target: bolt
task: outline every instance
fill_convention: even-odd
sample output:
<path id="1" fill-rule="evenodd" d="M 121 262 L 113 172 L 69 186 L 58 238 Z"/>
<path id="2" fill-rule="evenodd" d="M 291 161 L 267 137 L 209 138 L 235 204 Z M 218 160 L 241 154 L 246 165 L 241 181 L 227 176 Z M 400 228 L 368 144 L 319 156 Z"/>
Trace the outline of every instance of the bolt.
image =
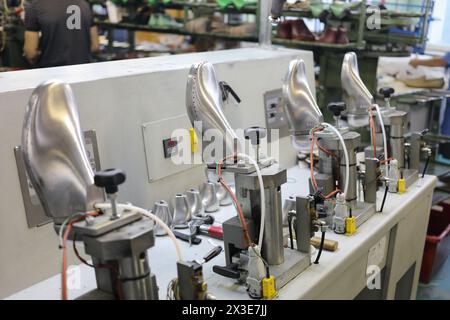
<path id="1" fill-rule="evenodd" d="M 112 212 L 111 220 L 116 220 L 120 218 L 121 214 L 118 213 L 116 203 L 117 193 L 113 193 L 115 194 L 108 194 L 108 198 L 111 202 L 111 206 Z"/>

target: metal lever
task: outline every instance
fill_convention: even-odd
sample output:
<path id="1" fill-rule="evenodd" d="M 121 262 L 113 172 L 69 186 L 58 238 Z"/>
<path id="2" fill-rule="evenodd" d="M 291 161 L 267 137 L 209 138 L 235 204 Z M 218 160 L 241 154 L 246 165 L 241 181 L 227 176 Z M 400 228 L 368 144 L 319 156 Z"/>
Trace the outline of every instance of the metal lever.
<path id="1" fill-rule="evenodd" d="M 236 101 L 237 103 L 241 103 L 241 99 L 240 98 L 230 85 L 226 82 L 224 81 L 220 81 L 219 84 L 220 89 L 222 93 L 222 100 L 225 101 L 228 99 L 228 95 L 231 94 Z"/>
<path id="2" fill-rule="evenodd" d="M 213 266 L 213 272 L 225 277 L 235 279 L 239 279 L 240 277 L 240 273 L 238 270 L 238 265 L 236 264 L 232 264 L 228 267 L 224 266 L 216 266 L 218 265 Z"/>
<path id="3" fill-rule="evenodd" d="M 179 239 L 183 241 L 187 242 L 191 244 L 197 245 L 201 243 L 201 239 L 199 238 L 194 235 L 188 235 L 175 230 L 173 230 L 174 235 Z"/>
<path id="4" fill-rule="evenodd" d="M 196 261 L 197 263 L 202 264 L 206 263 L 210 261 L 214 258 L 218 256 L 223 250 L 224 249 L 220 246 L 217 246 L 214 248 L 199 261 Z"/>

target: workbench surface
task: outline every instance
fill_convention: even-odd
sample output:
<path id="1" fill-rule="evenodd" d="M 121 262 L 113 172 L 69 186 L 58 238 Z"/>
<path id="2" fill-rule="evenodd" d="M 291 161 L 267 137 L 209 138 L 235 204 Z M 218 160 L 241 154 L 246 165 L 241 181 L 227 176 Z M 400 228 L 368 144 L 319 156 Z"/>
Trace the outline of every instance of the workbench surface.
<path id="1" fill-rule="evenodd" d="M 339 249 L 335 252 L 323 251 L 319 265 L 313 264 L 279 291 L 279 299 L 304 299 L 323 298 L 352 299 L 365 287 L 365 283 L 357 280 L 366 275 L 355 274 L 354 281 L 342 275 L 355 268 L 366 271 L 370 251 L 403 219 L 407 217 L 419 203 L 424 203 L 425 212 L 419 213 L 427 222 L 429 213 L 425 211 L 431 204 L 431 197 L 436 181 L 435 176 L 426 176 L 412 185 L 405 194 L 388 194 L 385 206 L 384 213 L 377 213 L 360 227 L 355 235 L 350 237 L 327 232 L 325 238 L 339 241 Z M 159 288 L 160 299 L 165 299 L 169 281 L 176 276 L 175 251 L 168 237 L 156 237 L 154 247 L 148 251 L 151 270 L 156 275 Z M 204 266 L 204 275 L 210 292 L 214 294 L 218 299 L 231 299 L 235 300 L 250 299 L 244 287 L 236 285 L 234 280 L 222 277 L 212 272 L 212 265 L 224 265 L 224 251 L 222 254 L 211 261 Z M 6 299 L 60 299 L 60 276 L 57 275 L 10 296 Z M 69 286 L 69 298 L 73 299 L 95 288 L 96 286 L 94 270 L 84 265 L 69 270 L 69 279 L 75 279 Z M 297 167 L 288 169 L 288 182 L 282 186 L 282 194 L 283 200 L 290 196 L 307 195 L 309 172 L 306 168 Z M 203 241 L 200 245 L 190 247 L 186 242 L 180 242 L 185 260 L 191 260 L 200 258 L 213 248 L 207 237 L 202 237 Z M 223 222 L 236 213 L 234 207 L 230 205 L 213 214 L 218 222 Z M 380 206 L 384 190 L 379 190 L 377 197 L 377 210 Z M 386 253 L 378 262 L 381 268 L 386 266 Z M 330 288 L 335 285 L 339 287 L 335 293 Z M 421 230 L 427 228 L 426 223 L 422 223 Z M 213 243 L 220 244 L 220 240 L 212 240 Z M 59 260 L 54 264 L 61 264 Z"/>

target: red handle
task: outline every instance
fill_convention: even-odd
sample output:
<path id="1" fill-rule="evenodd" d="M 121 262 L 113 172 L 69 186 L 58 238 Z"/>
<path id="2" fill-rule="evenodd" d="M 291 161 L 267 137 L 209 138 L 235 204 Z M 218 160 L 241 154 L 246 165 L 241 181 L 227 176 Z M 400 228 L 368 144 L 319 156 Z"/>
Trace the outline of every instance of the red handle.
<path id="1" fill-rule="evenodd" d="M 212 237 L 222 240 L 223 240 L 223 228 L 220 226 L 212 226 L 208 228 L 208 234 Z"/>

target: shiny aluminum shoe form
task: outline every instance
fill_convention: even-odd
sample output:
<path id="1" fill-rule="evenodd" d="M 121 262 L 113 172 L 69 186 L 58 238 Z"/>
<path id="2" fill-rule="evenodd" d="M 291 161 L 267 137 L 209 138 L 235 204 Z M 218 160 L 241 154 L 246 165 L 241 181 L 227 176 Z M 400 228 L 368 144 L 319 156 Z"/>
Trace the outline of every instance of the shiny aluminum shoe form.
<path id="1" fill-rule="evenodd" d="M 186 195 L 180 194 L 176 194 L 174 198 L 174 209 L 172 223 L 172 227 L 176 229 L 183 229 L 188 228 L 188 223 L 191 219 L 191 212 L 188 204 Z"/>
<path id="2" fill-rule="evenodd" d="M 343 99 L 346 104 L 348 121 L 350 127 L 357 128 L 363 127 L 369 125 L 368 116 L 368 108 L 372 106 L 374 102 L 373 97 L 363 82 L 360 77 L 358 66 L 357 56 L 354 52 L 350 52 L 345 55 L 343 62 L 341 74 L 341 81 L 343 93 Z"/>
<path id="3" fill-rule="evenodd" d="M 165 223 L 166 223 L 166 225 L 170 226 L 172 222 L 172 214 L 169 205 L 166 201 L 162 200 L 161 200 L 154 203 L 153 213 Z M 167 234 L 166 232 L 160 225 L 156 224 L 155 227 L 155 232 L 154 232 L 156 236 L 163 236 Z"/>
<path id="4" fill-rule="evenodd" d="M 191 122 L 195 129 L 199 137 L 203 137 L 207 130 L 215 129 L 220 133 L 225 140 L 224 144 L 225 148 L 223 156 L 219 155 L 219 159 L 203 159 L 207 162 L 216 162 L 222 160 L 225 155 L 230 155 L 239 151 L 241 143 L 234 130 L 230 125 L 223 112 L 223 105 L 222 96 L 219 85 L 213 65 L 207 62 L 202 62 L 192 66 L 189 73 L 188 77 L 186 93 L 186 104 L 187 112 Z M 201 122 L 201 133 L 199 127 L 197 122 Z"/>
<path id="5" fill-rule="evenodd" d="M 84 141 L 79 121 L 77 106 L 70 85 L 57 81 L 49 81 L 40 85 L 33 91 L 26 110 L 22 134 L 22 149 L 26 170 L 47 216 L 51 217 L 56 225 L 60 224 L 68 217 L 76 213 L 94 210 L 94 203 L 104 202 L 104 191 L 94 185 L 94 174 L 86 154 Z"/>
<path id="6" fill-rule="evenodd" d="M 202 186 L 201 190 L 203 207 L 206 213 L 210 213 L 215 212 L 219 210 L 220 202 L 218 198 L 217 197 L 217 190 L 216 183 L 212 182 L 205 182 Z"/>
<path id="7" fill-rule="evenodd" d="M 296 149 L 301 150 L 308 149 L 310 144 L 309 140 L 310 130 L 323 121 L 323 116 L 310 89 L 306 73 L 306 69 L 304 61 L 299 58 L 290 62 L 288 70 L 283 81 L 282 94 L 291 135 L 292 144 Z"/>
<path id="8" fill-rule="evenodd" d="M 201 195 L 198 189 L 194 188 L 190 188 L 186 193 L 186 196 L 189 208 L 190 208 L 191 214 L 193 216 L 197 216 L 202 215 L 203 211 L 203 206 L 202 202 Z"/>
<path id="9" fill-rule="evenodd" d="M 227 191 L 220 183 L 216 183 L 217 197 L 217 198 L 219 201 L 220 206 L 226 206 L 231 205 L 233 201 L 230 194 Z"/>

